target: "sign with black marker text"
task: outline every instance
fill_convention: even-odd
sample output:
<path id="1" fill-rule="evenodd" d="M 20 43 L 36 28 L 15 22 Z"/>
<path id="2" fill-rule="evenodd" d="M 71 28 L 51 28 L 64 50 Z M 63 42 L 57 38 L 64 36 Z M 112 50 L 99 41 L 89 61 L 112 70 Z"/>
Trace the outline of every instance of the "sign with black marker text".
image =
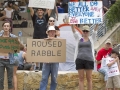
<path id="1" fill-rule="evenodd" d="M 66 60 L 66 40 L 64 39 L 56 39 L 52 40 L 38 39 L 27 39 L 27 62 L 65 62 Z"/>
<path id="2" fill-rule="evenodd" d="M 4 37 L 0 37 L 0 53 L 12 53 L 19 52 L 20 48 L 20 44 L 18 40 L 18 38 Z"/>
<path id="3" fill-rule="evenodd" d="M 53 9 L 54 9 L 55 1 L 56 0 L 29 0 L 29 4 L 28 7 L 42 8 Z"/>

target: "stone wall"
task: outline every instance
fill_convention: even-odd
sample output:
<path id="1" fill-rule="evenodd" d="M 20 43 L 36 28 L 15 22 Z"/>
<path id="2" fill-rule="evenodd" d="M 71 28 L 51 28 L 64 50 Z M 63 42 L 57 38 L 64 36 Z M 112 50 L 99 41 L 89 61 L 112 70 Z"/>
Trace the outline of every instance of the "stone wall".
<path id="1" fill-rule="evenodd" d="M 17 72 L 18 82 L 18 90 L 36 90 L 40 87 L 39 86 L 41 78 L 41 72 L 27 71 L 19 71 Z M 78 76 L 77 72 L 65 72 L 61 71 L 63 72 L 59 72 L 57 80 L 58 82 L 57 89 L 55 90 L 78 90 Z M 104 89 L 105 85 L 103 78 L 103 74 L 102 76 L 101 74 L 97 72 L 93 72 L 92 76 L 93 78 L 93 90 L 106 90 Z M 6 80 L 8 79 L 5 79 L 5 89 L 3 90 L 8 90 L 7 88 L 7 84 Z M 50 78 L 49 80 L 47 90 L 51 90 L 49 89 L 50 87 Z M 85 90 L 87 90 L 87 86 L 86 88 L 87 82 L 86 84 L 86 80 L 85 78 L 84 87 L 85 85 Z"/>

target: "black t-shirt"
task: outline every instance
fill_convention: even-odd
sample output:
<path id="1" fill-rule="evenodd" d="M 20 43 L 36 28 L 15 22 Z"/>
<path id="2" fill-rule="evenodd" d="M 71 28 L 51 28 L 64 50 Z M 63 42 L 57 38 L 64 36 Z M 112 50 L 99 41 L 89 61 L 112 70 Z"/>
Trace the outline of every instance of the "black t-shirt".
<path id="1" fill-rule="evenodd" d="M 32 17 L 33 25 L 34 28 L 33 39 L 42 39 L 47 37 L 46 31 L 47 29 L 47 24 L 49 19 L 48 14 L 45 15 L 41 18 L 39 18 L 35 13 Z"/>
<path id="2" fill-rule="evenodd" d="M 55 28 L 56 30 L 60 30 L 59 29 L 56 25 Z M 57 35 L 54 36 L 57 37 Z"/>

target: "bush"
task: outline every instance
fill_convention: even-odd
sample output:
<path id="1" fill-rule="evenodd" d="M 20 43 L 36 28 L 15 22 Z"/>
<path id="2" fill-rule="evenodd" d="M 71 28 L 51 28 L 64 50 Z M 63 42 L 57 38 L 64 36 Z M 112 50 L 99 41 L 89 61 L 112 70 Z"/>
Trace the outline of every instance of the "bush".
<path id="1" fill-rule="evenodd" d="M 106 17 L 107 21 L 107 24 L 108 28 L 112 28 L 116 23 L 120 22 L 120 0 L 117 0 L 116 3 L 111 6 L 108 12 Z"/>

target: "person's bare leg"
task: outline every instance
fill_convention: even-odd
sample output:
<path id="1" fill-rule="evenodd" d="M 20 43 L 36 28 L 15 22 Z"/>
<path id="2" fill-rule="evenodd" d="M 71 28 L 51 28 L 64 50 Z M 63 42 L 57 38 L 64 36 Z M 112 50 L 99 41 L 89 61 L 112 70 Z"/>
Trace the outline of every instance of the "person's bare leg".
<path id="1" fill-rule="evenodd" d="M 17 90 L 17 75 L 16 71 L 17 73 L 17 68 L 19 67 L 15 66 L 14 67 L 13 71 L 14 69 L 13 74 L 13 80 L 14 90 Z"/>
<path id="2" fill-rule="evenodd" d="M 86 74 L 87 84 L 87 90 L 93 90 L 92 87 L 92 70 L 86 70 Z"/>
<path id="3" fill-rule="evenodd" d="M 105 87 L 107 83 L 107 82 L 106 80 L 105 83 Z M 108 90 L 106 87 L 105 90 Z"/>
<path id="4" fill-rule="evenodd" d="M 84 69 L 80 69 L 82 70 L 78 70 L 79 80 L 79 90 L 84 90 Z"/>
<path id="5" fill-rule="evenodd" d="M 6 17 L 7 16 L 2 16 L 1 18 L 0 16 L 0 21 L 4 20 Z"/>

